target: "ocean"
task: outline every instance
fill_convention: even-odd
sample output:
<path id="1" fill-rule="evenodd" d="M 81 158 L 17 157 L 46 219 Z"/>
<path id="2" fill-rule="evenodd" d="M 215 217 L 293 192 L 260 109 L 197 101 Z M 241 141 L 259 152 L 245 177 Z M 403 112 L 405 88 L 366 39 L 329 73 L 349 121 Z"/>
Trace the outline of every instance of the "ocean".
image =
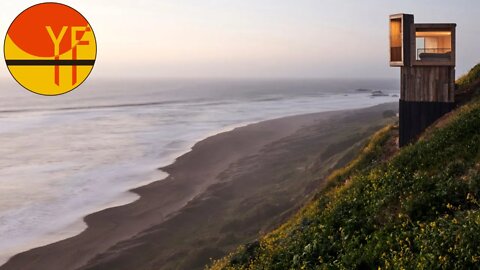
<path id="1" fill-rule="evenodd" d="M 179 156 L 189 151 L 195 143 L 209 136 L 251 123 L 292 115 L 337 110 L 360 108 L 398 100 L 398 82 L 394 80 L 286 80 L 200 80 L 172 80 L 142 80 L 91 80 L 72 92 L 62 96 L 52 97 L 38 96 L 23 89 L 12 80 L 0 81 L 0 265 L 4 263 L 13 255 L 76 235 L 87 227 L 82 220 L 84 216 L 103 209 L 133 202 L 139 197 L 128 190 L 167 177 L 159 168 L 172 163 Z M 359 88 L 380 90 L 387 95 L 373 97 L 370 92 L 355 90 Z"/>

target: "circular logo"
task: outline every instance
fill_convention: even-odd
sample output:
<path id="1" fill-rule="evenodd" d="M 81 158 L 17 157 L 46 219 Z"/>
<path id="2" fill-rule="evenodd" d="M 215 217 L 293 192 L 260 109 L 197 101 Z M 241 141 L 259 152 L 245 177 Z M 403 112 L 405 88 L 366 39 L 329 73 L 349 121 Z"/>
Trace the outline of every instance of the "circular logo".
<path id="1" fill-rule="evenodd" d="M 64 94 L 78 87 L 90 74 L 96 59 L 96 41 L 92 28 L 84 17 L 76 10 L 66 5 L 57 3 L 41 3 L 28 8 L 15 18 L 7 32 L 4 45 L 4 52 L 6 63 L 10 72 L 17 82 L 25 88 L 37 94 L 50 96 Z"/>

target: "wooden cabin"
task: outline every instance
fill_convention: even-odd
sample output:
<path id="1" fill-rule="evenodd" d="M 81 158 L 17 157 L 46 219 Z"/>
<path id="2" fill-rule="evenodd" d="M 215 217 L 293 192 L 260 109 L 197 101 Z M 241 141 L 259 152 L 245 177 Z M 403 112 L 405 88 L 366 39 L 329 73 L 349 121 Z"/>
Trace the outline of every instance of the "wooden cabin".
<path id="1" fill-rule="evenodd" d="M 448 23 L 430 23 L 414 24 L 414 15 L 406 14 L 396 14 L 390 16 L 390 67 L 400 67 L 401 84 L 400 103 L 400 131 L 399 145 L 404 146 L 413 141 L 429 126 L 439 118 L 453 109 L 454 101 L 455 59 L 455 34 L 456 24 Z"/>

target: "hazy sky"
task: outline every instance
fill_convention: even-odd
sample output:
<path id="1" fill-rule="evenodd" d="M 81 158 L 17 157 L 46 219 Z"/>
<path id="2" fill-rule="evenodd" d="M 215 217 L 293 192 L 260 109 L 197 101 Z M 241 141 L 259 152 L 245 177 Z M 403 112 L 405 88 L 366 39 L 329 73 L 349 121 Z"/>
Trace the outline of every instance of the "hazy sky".
<path id="1" fill-rule="evenodd" d="M 112 1 L 90 0 L 59 1 L 77 9 L 89 20 L 96 34 L 98 46 L 98 59 L 91 77 L 120 77 L 124 78 L 157 77 L 318 77 L 322 78 L 369 77 L 398 77 L 400 70 L 388 67 L 388 15 L 394 13 L 413 13 L 417 22 L 457 22 L 457 76 L 480 61 L 480 20 L 479 16 L 480 0 L 427 0 L 423 1 L 405 0 L 399 1 L 361 0 L 155 0 L 120 0 Z M 2 1 L 0 5 L 0 36 L 4 37 L 9 25 L 20 12 L 39 1 Z M 9 76 L 5 65 L 0 65 L 0 77 Z"/>

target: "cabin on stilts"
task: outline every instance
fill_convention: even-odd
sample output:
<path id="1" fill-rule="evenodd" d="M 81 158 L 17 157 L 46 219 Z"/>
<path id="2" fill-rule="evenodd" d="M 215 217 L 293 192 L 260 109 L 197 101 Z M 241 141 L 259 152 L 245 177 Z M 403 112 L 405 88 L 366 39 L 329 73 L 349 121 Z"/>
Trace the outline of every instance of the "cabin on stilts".
<path id="1" fill-rule="evenodd" d="M 454 108 L 455 52 L 455 36 L 456 24 L 448 23 L 438 23 L 418 24 L 414 23 L 414 16 L 409 14 L 396 14 L 390 16 L 390 67 L 400 67 L 401 85 L 399 108 L 399 147 L 404 146 L 412 142 L 431 124 Z"/>

